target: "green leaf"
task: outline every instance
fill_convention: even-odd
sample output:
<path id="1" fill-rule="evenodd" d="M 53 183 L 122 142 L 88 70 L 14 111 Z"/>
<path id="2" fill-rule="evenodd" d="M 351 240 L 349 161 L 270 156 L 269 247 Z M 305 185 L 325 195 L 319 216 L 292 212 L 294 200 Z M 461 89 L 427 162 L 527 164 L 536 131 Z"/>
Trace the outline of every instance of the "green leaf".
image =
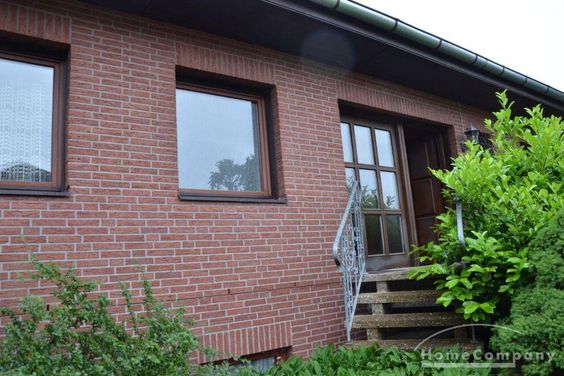
<path id="1" fill-rule="evenodd" d="M 471 289 L 472 289 L 473 285 L 472 282 L 471 282 L 466 278 L 461 278 L 460 281 L 466 288 Z"/>
<path id="2" fill-rule="evenodd" d="M 490 302 L 486 302 L 481 304 L 480 303 L 480 308 L 485 312 L 489 314 L 493 314 L 494 312 L 494 305 Z"/>
<path id="3" fill-rule="evenodd" d="M 479 303 L 470 301 L 469 302 L 465 302 L 464 307 L 464 313 L 467 314 L 471 314 L 477 310 L 481 306 Z"/>

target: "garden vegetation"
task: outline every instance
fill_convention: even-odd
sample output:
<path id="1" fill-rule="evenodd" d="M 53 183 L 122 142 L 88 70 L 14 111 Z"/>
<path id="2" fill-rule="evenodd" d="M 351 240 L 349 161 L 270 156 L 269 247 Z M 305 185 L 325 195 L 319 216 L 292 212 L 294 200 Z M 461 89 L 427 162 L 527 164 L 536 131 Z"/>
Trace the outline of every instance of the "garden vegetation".
<path id="1" fill-rule="evenodd" d="M 466 142 L 467 151 L 454 158 L 452 170 L 432 170 L 444 186 L 444 196 L 452 203 L 459 201 L 463 206 L 465 250 L 458 243 L 454 205 L 438 218 L 436 230 L 438 241 L 415 249 L 419 254 L 421 262 L 433 264 L 416 271 L 412 276 L 420 279 L 433 275 L 438 276 L 437 287 L 442 293 L 437 302 L 445 306 L 453 306 L 467 318 L 476 321 L 486 321 L 504 315 L 502 306 L 526 280 L 525 276 L 529 268 L 529 244 L 536 234 L 549 223 L 564 206 L 564 198 L 562 181 L 564 166 L 564 124 L 559 116 L 544 117 L 540 105 L 526 111 L 527 116 L 512 116 L 512 105 L 504 92 L 497 94 L 502 109 L 494 113 L 495 121 L 485 120 L 486 127 L 491 133 L 491 148 L 487 149 L 478 144 Z"/>

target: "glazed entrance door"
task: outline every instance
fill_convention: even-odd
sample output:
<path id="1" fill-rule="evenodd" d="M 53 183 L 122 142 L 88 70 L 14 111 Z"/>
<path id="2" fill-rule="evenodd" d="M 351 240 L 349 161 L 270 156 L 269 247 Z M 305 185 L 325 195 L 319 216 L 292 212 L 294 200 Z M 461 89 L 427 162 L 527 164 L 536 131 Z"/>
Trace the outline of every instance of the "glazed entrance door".
<path id="1" fill-rule="evenodd" d="M 362 193 L 362 207 L 366 240 L 366 263 L 368 271 L 375 271 L 406 266 L 410 266 L 409 244 L 406 221 L 406 197 L 403 185 L 403 173 L 399 157 L 397 127 L 353 118 L 342 118 L 341 129 L 346 170 L 346 174 L 349 186 L 356 180 L 360 182 Z"/>

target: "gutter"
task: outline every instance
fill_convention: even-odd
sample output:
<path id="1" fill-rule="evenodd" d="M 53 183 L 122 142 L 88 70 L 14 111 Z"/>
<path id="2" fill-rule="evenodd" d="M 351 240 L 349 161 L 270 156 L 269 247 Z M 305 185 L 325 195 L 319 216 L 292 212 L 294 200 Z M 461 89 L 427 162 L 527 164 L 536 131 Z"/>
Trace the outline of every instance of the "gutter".
<path id="1" fill-rule="evenodd" d="M 490 60 L 471 51 L 426 32 L 397 19 L 350 0 L 309 0 L 309 1 L 334 10 L 340 13 L 357 19 L 419 44 L 424 47 L 437 51 L 461 62 L 518 85 L 530 90 L 550 97 L 564 104 L 564 92 L 542 83 L 518 72 Z"/>

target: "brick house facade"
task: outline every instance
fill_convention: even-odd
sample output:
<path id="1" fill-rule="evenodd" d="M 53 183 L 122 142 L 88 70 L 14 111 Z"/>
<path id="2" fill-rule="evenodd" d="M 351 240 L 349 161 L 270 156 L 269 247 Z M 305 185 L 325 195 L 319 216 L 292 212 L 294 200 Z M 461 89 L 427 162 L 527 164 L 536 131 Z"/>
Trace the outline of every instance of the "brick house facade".
<path id="1" fill-rule="evenodd" d="M 18 274 L 29 271 L 28 249 L 40 259 L 75 266 L 80 276 L 101 281 L 100 291 L 112 297 L 118 317 L 125 313 L 117 282 L 124 282 L 140 297 L 142 277 L 149 278 L 159 299 L 185 307 L 203 344 L 228 353 L 243 355 L 290 347 L 293 354 L 307 355 L 315 346 L 344 341 L 341 280 L 331 256 L 331 247 L 347 198 L 339 123 L 345 107 L 358 105 L 367 110 L 442 128 L 452 155 L 457 152 L 465 129 L 471 123 L 479 127 L 489 111 L 388 81 L 275 50 L 181 26 L 75 1 L 0 1 L 0 6 L 0 36 L 12 46 L 66 50 L 65 157 L 65 193 L 58 196 L 12 194 L 0 195 L 0 305 L 14 306 L 23 295 L 48 293 L 49 286 L 18 280 Z M 269 89 L 271 178 L 276 187 L 278 202 L 234 202 L 179 200 L 175 92 L 180 71 L 190 75 L 209 77 L 215 82 L 224 79 Z"/>

